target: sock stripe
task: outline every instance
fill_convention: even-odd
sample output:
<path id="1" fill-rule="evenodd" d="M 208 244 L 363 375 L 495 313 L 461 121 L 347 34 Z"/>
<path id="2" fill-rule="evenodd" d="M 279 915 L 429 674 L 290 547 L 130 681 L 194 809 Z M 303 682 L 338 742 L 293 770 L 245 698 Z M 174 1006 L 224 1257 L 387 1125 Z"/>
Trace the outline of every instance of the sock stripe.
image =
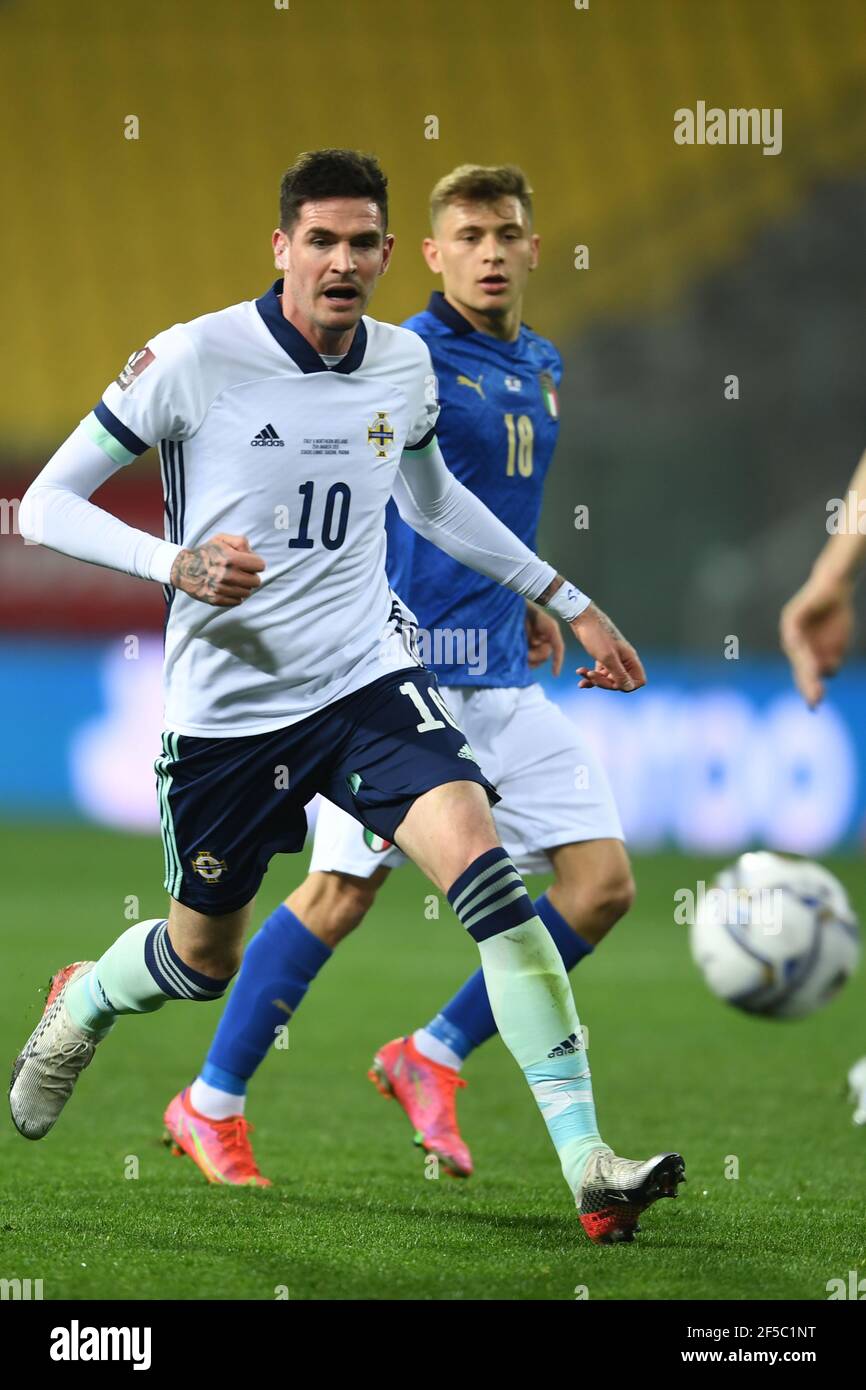
<path id="1" fill-rule="evenodd" d="M 218 980 L 204 975 L 187 967 L 174 950 L 168 936 L 168 922 L 164 920 L 156 925 L 148 934 L 145 944 L 145 960 L 150 973 L 163 992 L 169 997 L 197 1001 L 205 1001 L 220 998 L 225 993 L 229 980 Z"/>
<path id="2" fill-rule="evenodd" d="M 453 899 L 450 894 L 454 892 L 454 885 L 448 895 L 453 909 L 458 915 L 467 898 L 471 894 L 492 875 L 506 868 L 514 868 L 504 849 L 500 851 L 495 850 L 488 852 L 497 856 L 496 861 L 473 877 L 466 886 L 461 889 Z M 470 873 L 474 866 L 465 872 Z"/>
<path id="3" fill-rule="evenodd" d="M 188 999 L 194 998 L 193 992 L 186 984 L 181 973 L 173 969 L 170 958 L 164 948 L 163 934 L 167 923 L 161 928 L 156 928 L 148 939 L 148 944 L 152 946 L 156 971 L 151 968 L 162 988 L 174 997 Z"/>
<path id="4" fill-rule="evenodd" d="M 183 980 L 172 971 L 170 959 L 165 961 L 164 953 L 160 948 L 162 944 L 162 936 L 167 928 L 167 920 L 162 920 L 148 934 L 145 944 L 145 960 L 151 974 L 164 993 L 170 997 L 188 999 L 192 997 Z"/>
<path id="5" fill-rule="evenodd" d="M 466 917 L 460 917 L 465 929 L 470 930 L 478 923 L 490 915 L 525 895 L 528 897 L 525 886 L 521 881 L 519 885 L 513 889 L 503 897 L 499 897 L 471 915 Z"/>
<path id="6" fill-rule="evenodd" d="M 454 883 L 448 893 L 449 901 L 463 924 L 478 943 L 536 918 L 536 913 L 521 877 L 504 848 L 500 846 L 480 855 Z"/>
<path id="7" fill-rule="evenodd" d="M 181 959 L 173 947 L 168 932 L 167 922 L 158 937 L 160 947 L 173 969 L 194 992 L 196 996 L 207 998 L 218 998 L 224 993 L 230 981 L 229 977 L 223 980 L 207 976 L 194 970 Z"/>
<path id="8" fill-rule="evenodd" d="M 503 892 L 517 884 L 524 888 L 523 880 L 513 867 L 505 866 L 505 871 L 485 885 L 456 911 L 465 927 L 467 917 Z"/>

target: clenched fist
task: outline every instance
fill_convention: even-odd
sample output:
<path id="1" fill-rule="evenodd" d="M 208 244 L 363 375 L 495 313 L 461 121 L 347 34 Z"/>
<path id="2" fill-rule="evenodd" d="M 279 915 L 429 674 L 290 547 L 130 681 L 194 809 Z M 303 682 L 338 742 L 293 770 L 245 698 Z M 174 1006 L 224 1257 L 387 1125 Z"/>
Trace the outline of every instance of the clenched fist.
<path id="1" fill-rule="evenodd" d="M 205 603 L 221 607 L 237 607 L 261 585 L 260 572 L 265 569 L 264 559 L 251 550 L 247 538 L 220 533 L 193 550 L 185 549 L 177 556 L 172 567 L 170 582 L 176 588 Z"/>

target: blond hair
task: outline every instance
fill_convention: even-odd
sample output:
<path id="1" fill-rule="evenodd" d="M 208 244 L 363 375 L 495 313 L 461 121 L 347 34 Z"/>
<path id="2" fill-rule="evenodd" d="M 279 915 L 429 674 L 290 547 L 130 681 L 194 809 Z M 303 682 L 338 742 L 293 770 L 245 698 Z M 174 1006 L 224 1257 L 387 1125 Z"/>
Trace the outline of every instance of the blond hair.
<path id="1" fill-rule="evenodd" d="M 458 200 L 493 204 L 505 197 L 516 197 L 524 208 L 530 227 L 533 219 L 532 195 L 533 191 L 524 172 L 516 165 L 487 166 L 476 164 L 462 164 L 441 178 L 433 188 L 430 198 L 430 217 L 434 230 L 438 216 L 445 207 Z"/>

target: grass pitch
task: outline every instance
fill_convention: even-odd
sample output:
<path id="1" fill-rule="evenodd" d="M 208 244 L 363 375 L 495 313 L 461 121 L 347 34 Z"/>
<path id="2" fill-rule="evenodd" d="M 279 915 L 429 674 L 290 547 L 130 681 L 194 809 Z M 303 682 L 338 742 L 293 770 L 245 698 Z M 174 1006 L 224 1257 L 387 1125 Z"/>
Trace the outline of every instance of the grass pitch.
<path id="1" fill-rule="evenodd" d="M 477 1166 L 472 1180 L 429 1179 L 402 1110 L 378 1096 L 364 1075 L 377 1045 L 428 1020 L 477 962 L 477 952 L 442 901 L 438 921 L 424 915 L 432 889 L 413 867 L 392 875 L 367 923 L 337 951 L 291 1024 L 289 1050 L 272 1052 L 252 1085 L 248 1107 L 259 1164 L 276 1185 L 268 1192 L 209 1187 L 188 1159 L 173 1159 L 160 1142 L 162 1109 L 195 1074 L 216 1021 L 217 1007 L 170 1004 L 155 1015 L 120 1020 L 52 1134 L 37 1144 L 20 1139 L 7 1116 L 0 1130 L 0 1278 L 43 1279 L 44 1298 L 571 1299 L 584 1290 L 590 1299 L 827 1299 L 827 1281 L 865 1267 L 866 1133 L 853 1128 L 841 1091 L 847 1066 L 866 1049 L 861 976 L 823 1013 L 801 1023 L 770 1023 L 741 1016 L 710 998 L 689 959 L 686 929 L 673 924 L 673 891 L 712 876 L 716 862 L 663 854 L 635 860 L 639 899 L 633 912 L 572 976 L 581 1021 L 587 1026 L 600 1129 L 615 1150 L 633 1158 L 676 1147 L 685 1154 L 689 1180 L 677 1202 L 657 1203 L 633 1246 L 596 1248 L 583 1235 L 540 1116 L 517 1068 L 497 1038 L 470 1058 L 458 1111 Z M 164 913 L 159 843 L 90 829 L 4 827 L 4 967 L 0 981 L 2 1048 L 9 1064 L 41 1012 L 43 987 L 53 968 L 99 953 L 131 920 Z M 301 878 L 307 858 L 274 860 L 259 898 L 260 918 Z M 866 918 L 866 873 L 860 860 L 825 860 L 845 882 L 862 917 Z"/>

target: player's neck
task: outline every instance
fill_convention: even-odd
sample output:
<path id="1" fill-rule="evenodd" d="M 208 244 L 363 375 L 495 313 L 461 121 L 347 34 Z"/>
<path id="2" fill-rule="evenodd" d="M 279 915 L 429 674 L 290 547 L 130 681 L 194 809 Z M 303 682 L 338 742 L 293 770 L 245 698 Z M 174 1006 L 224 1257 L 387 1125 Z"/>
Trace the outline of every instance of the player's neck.
<path id="1" fill-rule="evenodd" d="M 467 306 L 451 296 L 446 289 L 443 294 L 447 302 L 470 323 L 475 330 L 484 333 L 501 341 L 510 342 L 516 341 L 519 335 L 522 319 L 522 299 L 504 313 L 487 314 Z"/>
<path id="2" fill-rule="evenodd" d="M 330 331 L 321 328 L 316 324 L 293 303 L 284 292 L 279 297 L 284 318 L 296 328 L 319 354 L 330 356 L 342 356 L 348 352 L 353 342 L 357 324 L 340 331 Z"/>

